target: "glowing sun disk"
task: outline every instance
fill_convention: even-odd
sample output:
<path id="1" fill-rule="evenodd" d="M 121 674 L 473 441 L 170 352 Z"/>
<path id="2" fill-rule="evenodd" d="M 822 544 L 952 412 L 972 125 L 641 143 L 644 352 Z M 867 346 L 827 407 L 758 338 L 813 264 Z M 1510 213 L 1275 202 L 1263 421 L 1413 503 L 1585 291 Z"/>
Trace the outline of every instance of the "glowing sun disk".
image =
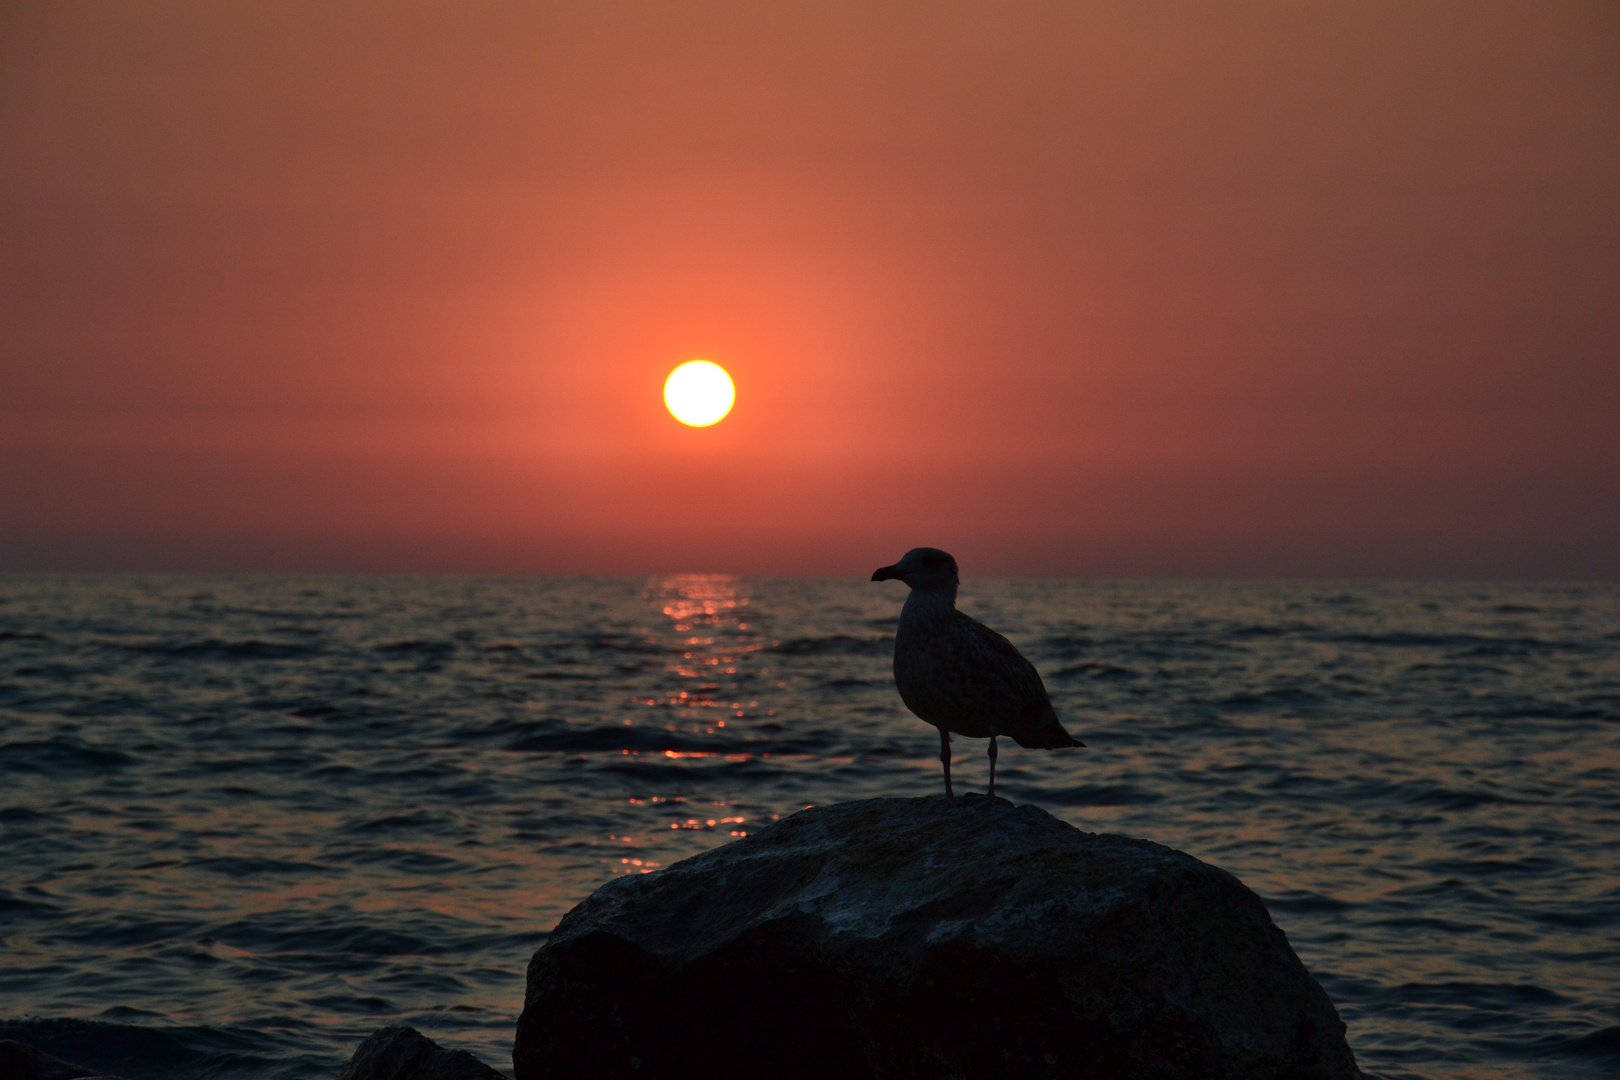
<path id="1" fill-rule="evenodd" d="M 664 387 L 664 400 L 670 412 L 685 425 L 700 427 L 712 425 L 727 415 L 734 403 L 735 391 L 732 381 L 723 368 L 708 360 L 692 360 L 679 366 L 669 375 Z"/>

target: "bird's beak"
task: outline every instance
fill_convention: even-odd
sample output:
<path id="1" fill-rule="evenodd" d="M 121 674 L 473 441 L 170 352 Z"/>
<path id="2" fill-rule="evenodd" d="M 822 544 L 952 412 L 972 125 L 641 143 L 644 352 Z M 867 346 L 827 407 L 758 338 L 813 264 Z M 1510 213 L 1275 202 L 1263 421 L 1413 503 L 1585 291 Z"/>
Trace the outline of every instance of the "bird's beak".
<path id="1" fill-rule="evenodd" d="M 904 577 L 894 564 L 875 570 L 872 575 L 871 580 L 875 582 L 893 579 L 899 579 Z"/>

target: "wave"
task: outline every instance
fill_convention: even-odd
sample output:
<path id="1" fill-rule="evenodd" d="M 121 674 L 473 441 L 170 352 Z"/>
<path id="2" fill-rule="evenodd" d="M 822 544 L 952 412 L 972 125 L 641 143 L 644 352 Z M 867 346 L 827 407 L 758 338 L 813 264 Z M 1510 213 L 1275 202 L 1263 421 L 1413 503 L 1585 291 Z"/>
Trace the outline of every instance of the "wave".
<path id="1" fill-rule="evenodd" d="M 235 640 L 209 639 L 192 641 L 120 644 L 123 651 L 172 659 L 244 661 L 306 659 L 317 657 L 326 651 L 322 646 L 301 643 L 258 639 Z"/>
<path id="2" fill-rule="evenodd" d="M 1581 1056 L 1620 1059 L 1620 1025 L 1600 1029 L 1578 1037 L 1561 1041 L 1551 1048 L 1562 1053 Z"/>
<path id="3" fill-rule="evenodd" d="M 1309 891 L 1302 890 L 1289 893 L 1266 895 L 1263 900 L 1269 910 L 1300 914 L 1335 914 L 1352 910 L 1356 905 L 1332 897 Z"/>
<path id="4" fill-rule="evenodd" d="M 36 773 L 49 776 L 94 775 L 118 771 L 136 763 L 134 758 L 120 751 L 92 745 L 70 736 L 54 736 L 48 739 L 19 741 L 0 744 L 0 770 L 21 773 Z"/>
<path id="5" fill-rule="evenodd" d="M 800 637 L 774 642 L 762 651 L 768 653 L 788 656 L 833 655 L 889 656 L 893 649 L 893 636 L 872 638 L 858 637 L 842 634 Z"/>
<path id="6" fill-rule="evenodd" d="M 1064 788 L 1045 787 L 1041 793 L 1048 800 L 1065 806 L 1123 806 L 1150 804 L 1162 801 L 1163 795 L 1129 784 L 1083 784 Z"/>
<path id="7" fill-rule="evenodd" d="M 289 1044 L 270 1035 L 249 1029 L 202 1026 L 155 1027 L 73 1018 L 0 1020 L 0 1039 L 13 1039 L 73 1064 L 130 1080 L 202 1080 L 207 1077 L 228 1076 L 245 1080 L 292 1080 L 296 1077 L 336 1072 L 334 1064 L 324 1058 L 296 1051 Z"/>
<path id="8" fill-rule="evenodd" d="M 1238 693 L 1215 699 L 1211 704 L 1221 710 L 1239 713 L 1262 712 L 1314 713 L 1322 710 L 1327 703 L 1322 695 L 1296 686 Z M 1346 696 L 1357 696 L 1355 692 L 1339 690 L 1335 692 Z"/>
<path id="9" fill-rule="evenodd" d="M 320 865 L 299 860 L 253 857 L 222 856 L 189 861 L 185 865 L 190 869 L 219 874 L 238 879 L 255 879 L 263 876 L 284 875 L 299 876 L 314 873 L 326 873 L 330 869 Z"/>
<path id="10" fill-rule="evenodd" d="M 8 890 L 0 889 L 0 916 L 5 916 L 8 920 L 32 917 L 37 918 L 46 918 L 59 916 L 62 912 L 61 905 L 42 902 L 23 898 Z"/>
<path id="11" fill-rule="evenodd" d="M 457 648 L 456 643 L 439 640 L 404 640 L 373 646 L 373 651 L 384 655 L 440 658 L 454 653 Z"/>
<path id="12" fill-rule="evenodd" d="M 1520 636 L 1486 636 L 1462 633 L 1444 634 L 1417 632 L 1361 633 L 1320 632 L 1306 636 L 1312 640 L 1334 644 L 1402 648 L 1428 648 L 1458 651 L 1466 655 L 1493 656 L 1516 655 L 1534 652 L 1592 652 L 1592 645 L 1582 642 L 1562 641 Z"/>
<path id="13" fill-rule="evenodd" d="M 1438 982 L 1411 982 L 1385 989 L 1384 994 L 1403 1003 L 1449 1005 L 1465 1005 L 1505 1010 L 1512 1010 L 1530 1006 L 1570 1005 L 1572 999 L 1554 990 L 1532 983 L 1490 983 L 1459 981 Z"/>
<path id="14" fill-rule="evenodd" d="M 1087 662 L 1070 665 L 1053 671 L 1049 676 L 1054 678 L 1083 677 L 1099 681 L 1137 680 L 1143 677 L 1141 673 L 1131 669 L 1111 664 L 1098 662 Z"/>
<path id="15" fill-rule="evenodd" d="M 689 734 L 642 728 L 605 726 L 538 733 L 517 739 L 508 744 L 508 749 L 531 752 L 611 753 L 647 754 L 740 755 L 825 753 L 833 747 L 827 739 L 803 735 L 793 738 L 724 737 Z"/>

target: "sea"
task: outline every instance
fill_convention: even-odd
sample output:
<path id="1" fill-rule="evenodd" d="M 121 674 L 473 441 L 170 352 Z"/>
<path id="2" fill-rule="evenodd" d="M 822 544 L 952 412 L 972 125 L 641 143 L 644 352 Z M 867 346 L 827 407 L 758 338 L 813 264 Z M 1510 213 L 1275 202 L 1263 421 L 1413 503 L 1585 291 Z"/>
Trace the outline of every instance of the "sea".
<path id="1" fill-rule="evenodd" d="M 378 1026 L 403 1023 L 508 1073 L 527 960 L 564 913 L 602 884 L 728 844 L 804 807 L 878 796 L 942 796 L 937 733 L 904 710 L 889 670 L 902 584 L 684 574 L 645 578 L 390 576 L 0 576 L 0 1035 L 133 1080 L 311 1080 L 334 1077 L 357 1043 Z M 1591 1078 L 1620 1076 L 1620 584 L 1110 581 L 968 580 L 959 606 L 1008 636 L 1039 667 L 1058 712 L 1085 750 L 1001 750 L 997 793 L 1088 830 L 1149 838 L 1231 871 L 1256 892 L 1339 1010 L 1368 1078 Z M 982 790 L 988 769 L 982 740 L 956 740 L 956 790 Z"/>

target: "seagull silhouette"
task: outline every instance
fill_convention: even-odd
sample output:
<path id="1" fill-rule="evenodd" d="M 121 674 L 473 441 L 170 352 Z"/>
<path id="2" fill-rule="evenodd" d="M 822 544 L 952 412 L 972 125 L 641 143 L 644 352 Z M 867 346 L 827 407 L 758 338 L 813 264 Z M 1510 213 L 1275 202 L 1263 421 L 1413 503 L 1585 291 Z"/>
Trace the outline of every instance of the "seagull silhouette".
<path id="1" fill-rule="evenodd" d="M 950 734 L 989 739 L 990 793 L 993 797 L 998 735 L 1006 735 L 1023 747 L 1050 749 L 1086 745 L 1070 736 L 1056 716 L 1037 670 L 1006 638 L 955 608 L 959 580 L 957 564 L 950 554 L 935 548 L 915 548 L 895 564 L 874 571 L 871 581 L 900 580 L 910 588 L 900 619 L 895 641 L 894 674 L 902 700 L 916 716 L 939 729 L 946 796 L 952 798 Z"/>

